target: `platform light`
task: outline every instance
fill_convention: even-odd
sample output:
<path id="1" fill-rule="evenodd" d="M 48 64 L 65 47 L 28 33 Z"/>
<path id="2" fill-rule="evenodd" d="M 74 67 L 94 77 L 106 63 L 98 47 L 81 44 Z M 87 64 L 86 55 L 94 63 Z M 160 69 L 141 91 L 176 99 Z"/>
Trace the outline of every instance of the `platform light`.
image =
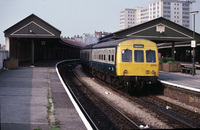
<path id="1" fill-rule="evenodd" d="M 189 15 L 195 15 L 199 13 L 199 11 L 193 11 L 189 13 L 191 14 Z"/>

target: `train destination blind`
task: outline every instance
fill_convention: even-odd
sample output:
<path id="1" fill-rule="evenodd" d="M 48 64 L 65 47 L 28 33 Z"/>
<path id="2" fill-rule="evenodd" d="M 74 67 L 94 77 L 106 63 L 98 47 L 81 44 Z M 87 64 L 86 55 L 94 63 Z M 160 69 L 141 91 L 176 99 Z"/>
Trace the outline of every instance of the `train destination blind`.
<path id="1" fill-rule="evenodd" d="M 135 48 L 144 48 L 144 45 L 135 44 L 134 47 Z"/>

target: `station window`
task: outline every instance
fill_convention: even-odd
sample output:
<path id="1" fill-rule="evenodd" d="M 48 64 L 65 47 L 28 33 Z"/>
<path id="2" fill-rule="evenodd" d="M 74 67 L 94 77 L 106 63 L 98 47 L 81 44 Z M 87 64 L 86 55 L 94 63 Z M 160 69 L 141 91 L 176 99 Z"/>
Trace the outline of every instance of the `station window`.
<path id="1" fill-rule="evenodd" d="M 151 63 L 155 63 L 156 62 L 156 58 L 155 51 L 153 50 L 146 50 L 146 61 Z"/>
<path id="2" fill-rule="evenodd" d="M 132 62 L 132 50 L 122 50 L 122 62 Z"/>
<path id="3" fill-rule="evenodd" d="M 135 62 L 144 62 L 144 54 L 143 50 L 135 50 L 134 53 L 134 58 Z"/>

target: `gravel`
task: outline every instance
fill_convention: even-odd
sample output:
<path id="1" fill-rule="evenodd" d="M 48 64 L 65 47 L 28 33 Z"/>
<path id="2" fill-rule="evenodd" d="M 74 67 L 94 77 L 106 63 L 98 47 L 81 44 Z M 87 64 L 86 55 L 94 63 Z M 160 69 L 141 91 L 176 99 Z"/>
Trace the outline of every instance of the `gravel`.
<path id="1" fill-rule="evenodd" d="M 168 97 L 162 95 L 158 95 L 160 96 L 156 96 L 162 99 L 177 105 L 187 109 L 195 112 L 200 113 L 200 109 L 195 107 L 193 107 L 184 103 L 182 103 L 177 100 L 172 99 Z"/>
<path id="2" fill-rule="evenodd" d="M 79 65 L 75 68 L 75 72 L 78 77 L 85 83 L 98 93 L 104 98 L 108 101 L 114 106 L 132 117 L 138 117 L 136 118 L 145 124 L 138 124 L 145 127 L 147 127 L 161 129 L 172 129 L 171 127 L 166 124 L 162 121 L 155 117 L 157 116 L 157 115 L 153 113 L 149 113 L 147 109 L 135 103 L 133 102 L 135 101 L 131 101 L 125 97 L 115 92 L 109 88 L 105 86 L 103 86 L 95 81 L 95 79 L 90 77 L 86 76 L 82 70 L 82 66 L 80 65 Z"/>

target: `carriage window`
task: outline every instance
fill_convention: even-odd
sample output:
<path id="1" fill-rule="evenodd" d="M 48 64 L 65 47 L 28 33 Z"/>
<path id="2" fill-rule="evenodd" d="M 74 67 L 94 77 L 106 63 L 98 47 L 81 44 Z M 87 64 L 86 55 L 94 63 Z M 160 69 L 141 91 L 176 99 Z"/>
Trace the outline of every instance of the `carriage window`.
<path id="1" fill-rule="evenodd" d="M 155 63 L 156 62 L 156 58 L 155 51 L 151 50 L 146 50 L 146 61 L 148 62 Z"/>
<path id="2" fill-rule="evenodd" d="M 122 50 L 122 62 L 132 62 L 132 50 Z"/>
<path id="3" fill-rule="evenodd" d="M 112 61 L 114 61 L 114 55 L 112 55 Z"/>
<path id="4" fill-rule="evenodd" d="M 135 50 L 134 52 L 134 56 L 135 62 L 144 62 L 144 54 L 143 50 Z"/>

